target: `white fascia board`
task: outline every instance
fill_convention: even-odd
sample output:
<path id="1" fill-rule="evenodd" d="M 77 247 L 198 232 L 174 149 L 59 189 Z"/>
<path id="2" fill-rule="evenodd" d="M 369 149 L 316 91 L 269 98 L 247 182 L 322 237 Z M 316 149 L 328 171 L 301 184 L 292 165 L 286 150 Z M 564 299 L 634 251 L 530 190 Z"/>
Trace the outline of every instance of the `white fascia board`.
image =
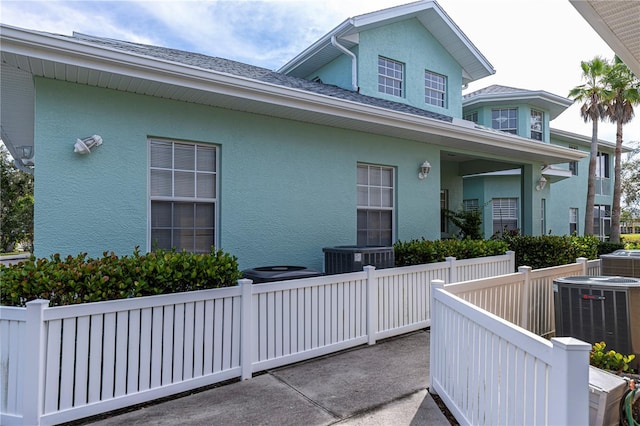
<path id="1" fill-rule="evenodd" d="M 349 30 L 353 28 L 353 22 L 352 18 L 349 18 L 330 31 L 300 53 L 277 70 L 276 72 L 285 74 L 289 73 L 301 65 L 307 60 L 315 55 L 319 51 L 331 44 L 331 38 L 335 35 L 337 39 L 343 34 L 348 33 Z"/>
<path id="2" fill-rule="evenodd" d="M 448 122 L 391 110 L 293 88 L 286 87 L 238 76 L 119 51 L 103 47 L 97 47 L 71 40 L 22 31 L 15 34 L 3 29 L 1 40 L 4 51 L 128 76 L 223 95 L 343 118 L 423 134 L 455 138 L 504 150 L 508 152 L 516 151 L 531 154 L 562 157 L 569 161 L 582 159 L 588 153 L 548 144 L 534 143 L 530 140 L 504 133 L 460 126 Z"/>
<path id="3" fill-rule="evenodd" d="M 582 135 L 559 129 L 551 128 L 550 130 L 551 136 L 560 137 L 565 139 L 566 141 L 578 143 L 582 145 L 590 146 L 591 142 L 591 136 Z M 614 142 L 598 139 L 598 145 L 606 148 L 615 149 L 616 143 Z M 622 152 L 625 153 L 630 152 L 634 150 L 633 148 L 625 145 L 622 145 Z"/>
<path id="4" fill-rule="evenodd" d="M 573 104 L 573 100 L 544 91 L 518 91 L 520 92 L 500 93 L 482 93 L 474 96 L 467 101 L 463 100 L 464 107 L 469 107 L 479 103 L 488 103 L 520 101 L 537 99 L 557 105 L 564 108 L 568 108 Z"/>

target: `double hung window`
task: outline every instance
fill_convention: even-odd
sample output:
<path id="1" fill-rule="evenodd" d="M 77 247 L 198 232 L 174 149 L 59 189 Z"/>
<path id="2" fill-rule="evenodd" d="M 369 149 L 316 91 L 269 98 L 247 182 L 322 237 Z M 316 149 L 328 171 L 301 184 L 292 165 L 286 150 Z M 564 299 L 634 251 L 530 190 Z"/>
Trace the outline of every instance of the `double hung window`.
<path id="1" fill-rule="evenodd" d="M 507 109 L 492 109 L 492 128 L 498 130 L 514 134 L 517 134 L 517 108 L 511 108 Z"/>
<path id="2" fill-rule="evenodd" d="M 577 235 L 578 231 L 578 208 L 569 208 L 569 231 L 570 235 Z"/>
<path id="3" fill-rule="evenodd" d="M 492 209 L 493 233 L 501 233 L 506 230 L 509 231 L 518 229 L 518 202 L 517 198 L 494 198 L 492 201 Z"/>
<path id="4" fill-rule="evenodd" d="M 530 125 L 531 139 L 542 141 L 543 139 L 543 134 L 544 114 L 543 112 L 531 109 Z"/>
<path id="5" fill-rule="evenodd" d="M 395 200 L 394 169 L 390 167 L 362 164 L 358 164 L 357 169 L 357 245 L 362 246 L 391 246 L 393 242 L 393 231 Z"/>
<path id="6" fill-rule="evenodd" d="M 216 242 L 217 180 L 217 147 L 210 145 L 151 139 L 149 143 L 149 181 L 150 243 L 151 249 L 169 249 L 186 250 L 192 252 L 209 252 Z"/>
<path id="7" fill-rule="evenodd" d="M 431 105 L 442 107 L 446 107 L 446 77 L 438 74 L 427 71 L 425 71 L 425 103 Z"/>
<path id="8" fill-rule="evenodd" d="M 399 97 L 404 97 L 404 64 L 384 57 L 378 57 L 378 88 L 379 92 Z"/>

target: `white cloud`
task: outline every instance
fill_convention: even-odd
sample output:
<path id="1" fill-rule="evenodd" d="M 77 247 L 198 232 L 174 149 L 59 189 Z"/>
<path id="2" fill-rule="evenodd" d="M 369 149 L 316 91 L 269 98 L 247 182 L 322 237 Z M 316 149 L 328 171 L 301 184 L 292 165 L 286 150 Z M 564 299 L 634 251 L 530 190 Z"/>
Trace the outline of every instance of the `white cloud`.
<path id="1" fill-rule="evenodd" d="M 2 23 L 31 29 L 71 35 L 73 30 L 90 34 L 193 51 L 275 69 L 282 65 L 347 18 L 408 2 L 403 0 L 372 0 L 364 2 L 359 0 L 279 0 L 153 1 L 149 0 L 127 1 L 22 1 L 4 0 L 0 3 Z M 471 84 L 466 92 L 495 84 L 545 91 L 566 97 L 570 89 L 581 83 L 580 61 L 599 55 L 610 59 L 614 54 L 567 0 L 438 0 L 442 7 L 496 69 L 496 74 Z M 579 117 L 579 105 L 573 105 L 551 124 L 555 127 L 590 136 L 591 126 Z M 640 140 L 640 117 L 624 127 L 625 140 Z M 600 138 L 615 141 L 615 126 L 603 123 L 600 127 Z"/>

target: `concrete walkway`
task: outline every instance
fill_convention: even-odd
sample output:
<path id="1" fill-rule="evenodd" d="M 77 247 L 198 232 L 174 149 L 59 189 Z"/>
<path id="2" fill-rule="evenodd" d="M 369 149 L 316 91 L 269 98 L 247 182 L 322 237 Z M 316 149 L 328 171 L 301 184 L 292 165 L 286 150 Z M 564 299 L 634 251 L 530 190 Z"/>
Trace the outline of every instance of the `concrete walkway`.
<path id="1" fill-rule="evenodd" d="M 372 346 L 364 346 L 304 362 L 272 370 L 248 380 L 235 382 L 157 404 L 148 405 L 139 409 L 88 423 L 96 426 L 129 425 L 365 425 L 451 425 L 427 391 L 429 360 L 429 331 L 423 330 L 387 340 Z"/>

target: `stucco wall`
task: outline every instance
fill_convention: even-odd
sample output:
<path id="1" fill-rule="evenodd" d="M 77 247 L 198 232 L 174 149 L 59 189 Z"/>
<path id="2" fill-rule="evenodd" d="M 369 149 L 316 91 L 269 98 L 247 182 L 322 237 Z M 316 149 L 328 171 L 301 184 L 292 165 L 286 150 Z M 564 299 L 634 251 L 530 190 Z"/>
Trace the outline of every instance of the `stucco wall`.
<path id="1" fill-rule="evenodd" d="M 396 239 L 439 238 L 439 204 L 440 174 L 439 151 L 430 145 L 262 116 L 43 79 L 36 79 L 36 148 L 38 163 L 35 173 L 35 255 L 41 257 L 57 252 L 65 255 L 85 252 L 97 257 L 106 250 L 129 255 L 136 246 L 148 251 L 148 177 L 147 140 L 149 136 L 215 144 L 220 147 L 219 246 L 238 257 L 242 268 L 279 264 L 293 264 L 322 269 L 322 247 L 356 243 L 356 164 L 362 162 L 396 167 Z M 105 143 L 84 157 L 72 151 L 75 138 L 101 134 Z M 426 158 L 432 163 L 431 176 L 425 181 L 417 179 L 417 168 Z"/>
<path id="2" fill-rule="evenodd" d="M 462 92 L 461 67 L 424 26 L 416 18 L 378 28 L 361 32 L 358 63 L 359 84 L 361 93 L 400 102 L 405 102 L 416 107 L 460 118 L 462 111 Z M 383 94 L 378 92 L 378 59 L 379 55 L 405 64 L 405 93 L 402 98 Z M 424 78 L 425 70 L 447 76 L 447 104 L 445 108 L 436 107 L 425 103 L 424 92 L 425 83 Z"/>

